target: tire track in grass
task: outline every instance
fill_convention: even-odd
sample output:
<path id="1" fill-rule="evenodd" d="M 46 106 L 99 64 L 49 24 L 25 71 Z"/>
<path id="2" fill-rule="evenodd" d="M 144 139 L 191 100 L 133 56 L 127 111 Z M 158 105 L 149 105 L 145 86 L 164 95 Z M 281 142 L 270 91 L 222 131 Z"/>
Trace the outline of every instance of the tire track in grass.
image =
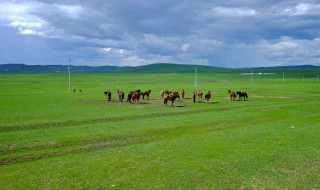
<path id="1" fill-rule="evenodd" d="M 185 135 L 196 134 L 232 129 L 242 127 L 244 126 L 238 125 L 238 122 L 245 121 L 248 125 L 267 121 L 270 119 L 268 115 L 263 115 L 263 117 L 256 117 L 257 113 L 245 116 L 241 116 L 234 118 L 237 122 L 232 122 L 227 125 L 219 120 L 208 123 L 201 123 L 186 125 L 171 126 L 161 129 L 149 129 L 141 131 L 137 131 L 121 135 L 98 138 L 99 139 L 81 139 L 77 141 L 69 142 L 61 142 L 53 146 L 49 144 L 44 146 L 38 147 L 38 152 L 30 153 L 23 151 L 17 151 L 15 155 L 5 157 L 0 160 L 0 165 L 6 165 L 37 160 L 50 157 L 62 156 L 75 153 L 95 151 L 105 149 L 139 144 L 146 143 L 150 143 L 154 141 L 175 138 Z M 215 108 L 194 110 L 190 110 L 182 112 L 177 112 L 171 113 L 171 116 L 193 114 L 197 111 L 197 114 L 213 110 L 218 111 L 234 109 L 234 105 L 233 107 Z M 147 114 L 155 117 L 168 117 L 168 113 L 158 113 L 156 114 Z M 116 122 L 123 121 L 122 116 L 120 120 L 114 118 L 110 121 Z M 128 118 L 142 119 L 141 117 L 133 116 Z M 107 119 L 102 119 L 98 122 L 105 122 Z M 58 126 L 63 126 L 64 122 L 60 122 Z M 79 124 L 79 122 L 71 122 L 70 125 L 73 124 Z M 251 109 L 257 109 L 254 105 Z M 87 122 L 93 120 L 84 120 Z M 2 151 L 2 153 L 6 153 L 6 151 Z M 248 118 L 255 118 L 254 120 Z M 32 129 L 31 127 L 26 129 Z M 35 149 L 30 149 L 31 151 Z M 20 153 L 23 154 L 16 155 Z M 142 116 L 146 117 L 146 115 Z"/>
<path id="2" fill-rule="evenodd" d="M 233 107 L 213 108 L 200 109 L 194 110 L 190 110 L 173 112 L 167 113 L 169 112 L 155 113 L 145 113 L 140 115 L 118 116 L 114 117 L 98 118 L 93 119 L 73 120 L 66 121 L 50 122 L 39 123 L 27 124 L 9 125 L 1 126 L 0 128 L 0 132 L 8 132 L 21 130 L 25 130 L 47 128 L 65 127 L 78 125 L 82 125 L 98 123 L 111 122 L 121 122 L 131 120 L 136 120 L 143 119 L 147 117 L 149 118 L 156 117 L 168 117 L 168 115 L 172 116 L 181 115 L 187 115 L 197 113 L 202 113 L 212 111 L 223 111 L 230 110 L 236 108 L 234 105 Z"/>
<path id="3" fill-rule="evenodd" d="M 197 134 L 201 134 L 214 131 L 218 131 L 231 129 L 235 128 L 242 127 L 235 122 L 226 126 L 223 122 L 217 121 L 212 122 L 214 123 L 201 123 L 188 125 L 170 126 L 166 128 L 162 129 L 150 129 L 142 131 L 138 131 L 134 133 L 129 133 L 112 137 L 105 137 L 98 139 L 84 141 L 84 140 L 77 141 L 68 143 L 63 143 L 56 146 L 58 147 L 51 147 L 48 145 L 47 147 L 43 147 L 46 152 L 42 152 L 31 154 L 26 154 L 15 156 L 2 158 L 0 161 L 0 166 L 8 165 L 25 162 L 38 160 L 51 157 L 62 156 L 66 156 L 66 155 L 84 152 L 90 152 L 105 149 L 113 148 L 132 145 L 151 143 L 155 141 L 175 138 L 180 137 L 186 135 Z M 61 149 L 59 150 L 52 150 L 52 148 Z M 50 152 L 45 148 L 51 148 Z M 245 116 L 240 118 L 246 120 Z"/>

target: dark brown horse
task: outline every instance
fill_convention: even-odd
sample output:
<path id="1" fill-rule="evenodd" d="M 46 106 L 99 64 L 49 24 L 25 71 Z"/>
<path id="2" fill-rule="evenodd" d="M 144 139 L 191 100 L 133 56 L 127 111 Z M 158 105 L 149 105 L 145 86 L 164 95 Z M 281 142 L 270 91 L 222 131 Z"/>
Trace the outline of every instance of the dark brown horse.
<path id="1" fill-rule="evenodd" d="M 108 101 L 111 101 L 111 91 L 104 91 L 104 95 L 107 96 L 108 96 Z"/>
<path id="2" fill-rule="evenodd" d="M 164 98 L 164 105 L 167 106 L 167 102 L 170 101 L 172 102 L 172 107 L 173 105 L 173 104 L 176 98 L 179 98 L 180 99 L 179 93 L 177 92 L 176 92 L 172 93 L 172 94 L 167 96 L 167 97 Z"/>
<path id="3" fill-rule="evenodd" d="M 234 91 L 228 90 L 228 93 L 230 97 L 230 101 L 235 101 L 236 95 L 236 93 Z"/>
<path id="4" fill-rule="evenodd" d="M 132 98 L 131 98 L 133 94 L 133 93 L 137 92 L 139 96 L 138 96 L 137 100 L 139 101 L 140 96 L 140 92 L 141 92 L 139 88 L 138 90 L 132 91 L 131 91 L 128 93 L 127 102 L 130 102 Z"/>
<path id="5" fill-rule="evenodd" d="M 123 102 L 124 98 L 124 92 L 122 91 L 117 90 L 119 98 L 119 101 L 122 102 Z"/>
<path id="6" fill-rule="evenodd" d="M 210 102 L 209 101 L 211 98 L 211 92 L 209 90 L 205 96 L 206 102 Z"/>
<path id="7" fill-rule="evenodd" d="M 133 92 L 131 96 L 131 101 L 129 102 L 134 103 L 135 103 L 139 102 L 140 92 Z"/>
<path id="8" fill-rule="evenodd" d="M 141 97 L 142 95 L 143 101 L 145 96 L 147 96 L 148 101 L 149 100 L 149 96 L 151 92 L 151 90 L 147 90 L 149 91 L 141 92 L 140 95 Z"/>
<path id="9" fill-rule="evenodd" d="M 241 91 L 237 91 L 236 94 L 239 95 L 239 101 L 242 101 L 242 97 L 243 98 L 245 102 L 247 97 L 248 99 L 248 96 L 246 92 Z"/>

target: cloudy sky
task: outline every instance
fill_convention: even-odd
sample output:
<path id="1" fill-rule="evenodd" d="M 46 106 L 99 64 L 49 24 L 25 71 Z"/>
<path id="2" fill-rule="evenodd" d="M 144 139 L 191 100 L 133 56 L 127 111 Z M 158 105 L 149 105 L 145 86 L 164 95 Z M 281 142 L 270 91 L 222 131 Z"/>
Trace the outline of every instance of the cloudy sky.
<path id="1" fill-rule="evenodd" d="M 39 64 L 67 64 L 70 57 L 72 65 L 82 65 L 99 66 L 103 65 L 130 66 L 142 65 L 154 63 L 164 63 L 193 64 L 235 68 L 240 67 L 293 65 L 310 64 L 320 66 L 320 0 L 314 0 L 182 0 L 178 1 L 166 0 L 92 0 L 88 1 L 78 0 L 57 0 L 53 1 L 45 0 L 0 0 L 0 64 L 12 63 Z"/>

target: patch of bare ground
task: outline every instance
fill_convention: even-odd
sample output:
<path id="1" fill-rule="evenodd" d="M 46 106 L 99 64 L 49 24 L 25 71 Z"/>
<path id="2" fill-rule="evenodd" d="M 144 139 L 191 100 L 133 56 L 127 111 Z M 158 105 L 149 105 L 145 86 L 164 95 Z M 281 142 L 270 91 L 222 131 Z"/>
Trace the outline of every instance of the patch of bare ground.
<path id="1" fill-rule="evenodd" d="M 294 97 L 282 96 L 277 96 L 274 98 L 283 99 L 296 99 Z"/>
<path id="2" fill-rule="evenodd" d="M 256 95 L 254 95 L 250 97 L 257 98 L 269 98 L 265 96 Z"/>
<path id="3" fill-rule="evenodd" d="M 297 98 L 286 96 L 264 96 L 258 95 L 254 95 L 250 97 L 255 98 L 270 98 L 285 99 L 295 99 Z"/>
<path id="4" fill-rule="evenodd" d="M 82 104 L 103 104 L 107 102 L 107 100 L 68 100 L 70 101 L 65 101 L 65 103 L 69 103 Z"/>

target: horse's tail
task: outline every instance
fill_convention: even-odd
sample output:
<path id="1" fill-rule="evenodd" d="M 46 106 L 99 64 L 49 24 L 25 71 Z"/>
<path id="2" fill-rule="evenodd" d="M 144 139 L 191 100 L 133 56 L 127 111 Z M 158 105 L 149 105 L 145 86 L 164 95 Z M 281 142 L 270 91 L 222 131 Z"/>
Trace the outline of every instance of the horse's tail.
<path id="1" fill-rule="evenodd" d="M 245 97 L 248 98 L 247 92 L 246 94 L 245 92 Z"/>

